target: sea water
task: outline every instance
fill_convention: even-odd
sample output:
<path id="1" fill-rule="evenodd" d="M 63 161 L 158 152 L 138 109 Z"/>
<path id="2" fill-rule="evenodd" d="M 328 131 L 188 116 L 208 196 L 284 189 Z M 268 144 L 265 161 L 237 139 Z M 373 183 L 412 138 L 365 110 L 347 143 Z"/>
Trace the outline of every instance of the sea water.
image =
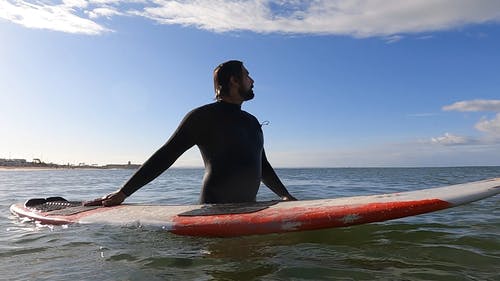
<path id="1" fill-rule="evenodd" d="M 433 213 L 379 223 L 317 231 L 232 238 L 203 238 L 185 237 L 139 226 L 129 227 L 77 225 L 50 227 L 20 220 L 8 212 L 10 204 L 35 197 L 62 196 L 70 200 L 85 200 L 101 196 L 119 188 L 132 174 L 132 170 L 42 170 L 38 171 L 0 171 L 0 279 L 5 280 L 500 280 L 500 195 L 466 205 Z M 381 168 L 277 169 L 277 173 L 293 195 L 300 199 L 314 199 L 396 192 L 462 183 L 496 177 L 500 177 L 500 167 L 462 167 L 458 168 Z M 203 169 L 170 169 L 157 179 L 128 198 L 126 202 L 157 204 L 195 204 L 198 200 Z M 258 193 L 258 201 L 278 198 L 263 185 Z"/>

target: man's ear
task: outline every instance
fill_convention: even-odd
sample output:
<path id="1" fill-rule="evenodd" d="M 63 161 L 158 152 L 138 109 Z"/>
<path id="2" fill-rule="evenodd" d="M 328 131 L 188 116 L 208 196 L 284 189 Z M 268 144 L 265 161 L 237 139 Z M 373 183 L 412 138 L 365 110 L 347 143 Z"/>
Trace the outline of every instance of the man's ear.
<path id="1" fill-rule="evenodd" d="M 239 78 L 238 80 L 235 76 L 231 76 L 230 79 L 231 86 L 232 85 L 239 86 L 240 83 Z"/>

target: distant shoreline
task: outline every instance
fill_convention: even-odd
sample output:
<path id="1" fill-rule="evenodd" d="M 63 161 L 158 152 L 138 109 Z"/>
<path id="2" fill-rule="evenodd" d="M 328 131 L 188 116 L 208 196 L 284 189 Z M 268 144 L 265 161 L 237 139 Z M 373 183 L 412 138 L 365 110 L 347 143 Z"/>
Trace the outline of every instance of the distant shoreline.
<path id="1" fill-rule="evenodd" d="M 62 165 L 58 166 L 0 166 L 0 171 L 33 171 L 56 170 L 109 170 L 114 169 L 133 170 L 138 169 L 141 165 L 134 165 L 112 166 L 98 166 L 92 167 L 94 166 L 67 166 Z"/>
<path id="2" fill-rule="evenodd" d="M 5 171 L 47 171 L 62 170 L 60 171 L 69 170 L 137 170 L 141 165 L 132 165 L 118 165 L 96 166 L 65 166 L 67 165 L 50 166 L 0 166 L 0 172 Z M 425 168 L 430 169 L 453 168 L 495 168 L 500 167 L 500 165 L 489 166 L 479 165 L 477 166 L 454 166 L 432 167 L 299 167 L 277 167 L 274 169 L 288 169 L 292 170 L 309 169 L 420 169 Z M 183 166 L 177 167 L 173 166 L 168 169 L 204 169 L 204 167 L 187 166 Z"/>
<path id="3" fill-rule="evenodd" d="M 54 170 L 101 170 L 105 168 L 91 168 L 71 167 L 24 167 L 4 166 L 0 166 L 0 171 L 33 171 Z"/>
<path id="4" fill-rule="evenodd" d="M 130 161 L 126 164 L 111 164 L 101 165 L 96 164 L 88 165 L 90 164 L 81 163 L 77 165 L 69 164 L 63 164 L 63 165 L 52 163 L 46 163 L 37 158 L 30 162 L 25 159 L 10 159 L 0 158 L 0 170 L 42 170 L 65 169 L 129 169 L 137 169 L 142 165 L 130 163 Z"/>

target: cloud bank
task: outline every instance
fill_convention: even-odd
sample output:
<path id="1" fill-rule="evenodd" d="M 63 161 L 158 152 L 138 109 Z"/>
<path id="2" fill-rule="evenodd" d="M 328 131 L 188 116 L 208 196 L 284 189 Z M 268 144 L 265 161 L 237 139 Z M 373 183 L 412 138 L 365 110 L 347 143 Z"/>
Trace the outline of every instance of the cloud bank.
<path id="1" fill-rule="evenodd" d="M 375 36 L 388 37 L 398 41 L 401 37 L 397 34 L 419 33 L 453 29 L 469 24 L 477 24 L 500 21 L 500 1 L 492 0 L 473 1 L 467 0 L 402 1 L 396 0 L 358 0 L 354 1 L 328 0 L 161 0 L 72 0 L 56 1 L 0 0 L 0 18 L 31 28 L 48 29 L 62 32 L 95 35 L 111 31 L 102 22 L 117 16 L 129 16 L 144 17 L 161 24 L 189 26 L 214 32 L 245 31 L 260 33 L 315 34 L 346 35 L 356 37 L 371 37 Z"/>
<path id="2" fill-rule="evenodd" d="M 484 117 L 474 125 L 475 129 L 483 133 L 483 137 L 478 139 L 454 135 L 446 132 L 443 136 L 432 138 L 430 142 L 445 145 L 459 145 L 482 144 L 496 144 L 500 143 L 500 100 L 471 100 L 469 101 L 460 101 L 443 107 L 443 110 L 448 111 L 471 112 L 497 112 L 496 116 L 492 119 Z"/>

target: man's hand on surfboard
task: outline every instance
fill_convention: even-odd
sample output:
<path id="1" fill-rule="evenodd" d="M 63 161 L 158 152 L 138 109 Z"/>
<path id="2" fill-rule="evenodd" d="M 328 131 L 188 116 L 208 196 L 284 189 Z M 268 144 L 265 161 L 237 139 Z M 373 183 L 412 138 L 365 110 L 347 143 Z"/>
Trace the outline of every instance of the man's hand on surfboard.
<path id="1" fill-rule="evenodd" d="M 289 194 L 287 195 L 282 197 L 282 200 L 285 201 L 296 201 L 299 199 L 297 199 L 291 195 Z"/>
<path id="2" fill-rule="evenodd" d="M 89 201 L 83 202 L 84 207 L 85 206 L 101 206 L 109 207 L 119 205 L 125 200 L 127 196 L 121 191 L 117 191 L 100 198 L 99 198 Z"/>

